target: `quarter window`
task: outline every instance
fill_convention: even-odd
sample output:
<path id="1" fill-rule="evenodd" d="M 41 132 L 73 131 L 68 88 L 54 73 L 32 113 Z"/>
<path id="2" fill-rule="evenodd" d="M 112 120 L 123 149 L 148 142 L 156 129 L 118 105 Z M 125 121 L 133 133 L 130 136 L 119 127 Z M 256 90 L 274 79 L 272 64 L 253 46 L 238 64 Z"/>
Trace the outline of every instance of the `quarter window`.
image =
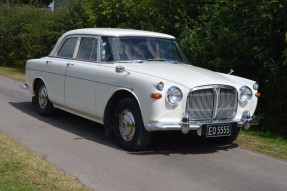
<path id="1" fill-rule="evenodd" d="M 113 61 L 115 60 L 114 55 L 113 55 L 111 46 L 112 42 L 111 43 L 112 39 L 113 38 L 102 37 L 101 44 L 101 61 L 110 62 L 108 61 Z"/>
<path id="2" fill-rule="evenodd" d="M 83 37 L 81 40 L 81 41 L 77 57 L 78 59 L 87 60 L 97 60 L 97 39 L 95 38 Z"/>
<path id="3" fill-rule="evenodd" d="M 71 37 L 73 38 L 69 38 L 65 40 L 65 41 L 59 50 L 57 54 L 57 57 L 70 58 L 72 58 L 74 53 L 75 48 L 77 41 L 78 38 L 76 37 Z"/>

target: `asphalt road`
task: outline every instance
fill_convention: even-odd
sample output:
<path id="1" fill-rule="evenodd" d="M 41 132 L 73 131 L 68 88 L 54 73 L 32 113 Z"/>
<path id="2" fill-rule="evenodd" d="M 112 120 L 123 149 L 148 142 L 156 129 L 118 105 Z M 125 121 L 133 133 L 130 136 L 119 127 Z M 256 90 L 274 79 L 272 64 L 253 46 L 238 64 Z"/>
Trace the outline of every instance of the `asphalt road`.
<path id="1" fill-rule="evenodd" d="M 120 149 L 112 138 L 106 138 L 102 126 L 90 121 L 59 110 L 54 117 L 47 118 L 39 116 L 31 104 L 31 95 L 26 91 L 19 88 L 19 83 L 0 76 L 0 132 L 7 134 L 14 138 L 52 163 L 69 173 L 77 177 L 86 185 L 98 191 L 134 190 L 139 191 L 147 190 L 158 191 L 209 190 L 258 190 L 262 191 L 266 190 L 287 191 L 287 162 L 274 159 L 243 150 L 234 144 L 229 146 L 219 147 L 210 144 L 203 139 L 190 135 L 183 135 L 179 133 L 158 133 L 153 136 L 150 147 L 141 152 L 128 152 Z"/>

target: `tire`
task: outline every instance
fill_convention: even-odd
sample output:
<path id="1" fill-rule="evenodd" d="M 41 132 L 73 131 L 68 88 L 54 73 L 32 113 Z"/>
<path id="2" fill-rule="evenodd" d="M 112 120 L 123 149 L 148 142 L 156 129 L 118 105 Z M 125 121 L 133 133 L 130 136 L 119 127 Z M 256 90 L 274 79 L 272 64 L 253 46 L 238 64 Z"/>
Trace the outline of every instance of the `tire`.
<path id="1" fill-rule="evenodd" d="M 240 132 L 241 128 L 239 127 L 233 127 L 232 130 L 232 132 L 230 136 L 224 137 L 209 138 L 209 141 L 213 143 L 221 145 L 225 145 L 232 144 L 237 138 Z"/>
<path id="2" fill-rule="evenodd" d="M 52 115 L 54 111 L 54 107 L 52 103 L 50 101 L 48 97 L 47 89 L 46 88 L 43 82 L 38 82 L 40 83 L 37 83 L 35 91 L 35 101 L 36 109 L 39 114 L 43 116 L 48 116 Z"/>
<path id="3" fill-rule="evenodd" d="M 150 132 L 146 131 L 145 127 L 144 127 L 142 118 L 140 110 L 138 104 L 136 100 L 131 98 L 123 98 L 117 105 L 114 113 L 113 120 L 113 128 L 115 137 L 118 144 L 123 148 L 131 151 L 135 151 L 143 149 L 147 146 L 150 140 L 151 134 Z"/>

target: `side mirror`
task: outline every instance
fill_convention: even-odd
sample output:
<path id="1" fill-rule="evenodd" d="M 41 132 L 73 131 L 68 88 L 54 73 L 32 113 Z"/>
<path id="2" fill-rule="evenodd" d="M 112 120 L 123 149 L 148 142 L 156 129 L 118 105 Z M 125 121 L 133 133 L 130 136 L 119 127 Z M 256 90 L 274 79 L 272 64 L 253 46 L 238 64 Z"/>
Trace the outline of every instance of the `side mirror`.
<path id="1" fill-rule="evenodd" d="M 117 73 L 121 73 L 125 71 L 125 67 L 121 66 L 116 66 L 115 70 Z"/>

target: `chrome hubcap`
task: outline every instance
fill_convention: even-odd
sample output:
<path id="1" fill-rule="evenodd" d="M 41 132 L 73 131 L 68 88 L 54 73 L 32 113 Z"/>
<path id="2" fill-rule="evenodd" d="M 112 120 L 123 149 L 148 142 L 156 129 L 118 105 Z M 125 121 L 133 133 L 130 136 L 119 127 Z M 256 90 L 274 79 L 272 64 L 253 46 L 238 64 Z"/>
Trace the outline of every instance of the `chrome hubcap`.
<path id="1" fill-rule="evenodd" d="M 41 109 L 45 109 L 47 105 L 48 101 L 48 96 L 47 91 L 44 85 L 42 85 L 39 90 L 38 95 L 39 105 Z"/>
<path id="2" fill-rule="evenodd" d="M 119 116 L 119 127 L 120 133 L 122 137 L 125 141 L 130 141 L 134 137 L 135 131 L 135 120 L 133 115 L 131 111 L 127 109 L 126 109 L 122 111 Z"/>

